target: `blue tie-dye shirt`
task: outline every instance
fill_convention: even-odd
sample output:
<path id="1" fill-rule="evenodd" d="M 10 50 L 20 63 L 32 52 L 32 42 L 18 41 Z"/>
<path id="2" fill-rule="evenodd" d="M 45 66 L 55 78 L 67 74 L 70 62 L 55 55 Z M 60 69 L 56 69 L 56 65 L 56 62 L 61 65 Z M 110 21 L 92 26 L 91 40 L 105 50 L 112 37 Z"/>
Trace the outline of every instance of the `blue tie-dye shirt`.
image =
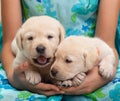
<path id="1" fill-rule="evenodd" d="M 79 35 L 83 34 L 91 36 L 93 36 L 94 31 L 95 27 L 96 19 L 96 15 L 98 7 L 98 0 L 23 0 L 23 9 L 24 9 L 23 13 L 26 19 L 27 18 L 36 15 L 48 15 L 53 17 L 57 19 L 62 23 L 66 30 L 66 36 L 73 35 Z"/>

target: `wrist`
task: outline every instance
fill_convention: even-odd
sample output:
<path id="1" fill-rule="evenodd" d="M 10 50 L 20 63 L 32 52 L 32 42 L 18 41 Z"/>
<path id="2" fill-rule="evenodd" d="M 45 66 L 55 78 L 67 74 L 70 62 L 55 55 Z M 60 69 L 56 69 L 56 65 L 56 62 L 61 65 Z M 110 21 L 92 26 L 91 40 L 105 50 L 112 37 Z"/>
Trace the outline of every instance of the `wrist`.
<path id="1" fill-rule="evenodd" d="M 12 68 L 9 70 L 4 70 L 6 71 L 6 75 L 10 83 L 11 82 L 13 81 L 13 69 Z"/>
<path id="2" fill-rule="evenodd" d="M 15 88 L 17 89 L 21 89 L 21 87 L 20 83 L 17 83 L 20 81 L 16 81 L 14 73 L 14 69 L 12 67 L 11 70 L 6 72 L 9 83 Z M 17 78 L 17 80 L 18 80 L 18 79 Z"/>

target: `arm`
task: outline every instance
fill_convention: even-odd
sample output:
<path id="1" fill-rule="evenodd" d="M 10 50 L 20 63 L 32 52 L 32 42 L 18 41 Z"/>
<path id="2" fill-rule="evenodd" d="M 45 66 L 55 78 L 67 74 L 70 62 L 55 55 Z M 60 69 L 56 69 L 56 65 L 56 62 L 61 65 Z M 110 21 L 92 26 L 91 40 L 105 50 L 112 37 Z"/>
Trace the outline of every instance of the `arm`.
<path id="1" fill-rule="evenodd" d="M 47 95 L 51 95 L 58 94 L 60 93 L 58 88 L 56 86 L 48 84 L 41 83 L 34 86 L 28 83 L 25 78 L 24 73 L 24 72 L 29 66 L 29 64 L 25 62 L 26 63 L 22 64 L 16 68 L 14 70 L 12 67 L 12 63 L 14 58 L 15 58 L 12 52 L 11 47 L 11 43 L 15 35 L 15 34 L 20 26 L 22 25 L 22 21 L 21 8 L 20 0 L 1 0 L 2 6 L 2 16 L 3 32 L 3 40 L 2 57 L 2 63 L 7 75 L 8 79 L 13 86 L 18 89 L 26 89 L 31 91 L 34 92 Z"/>
<path id="2" fill-rule="evenodd" d="M 3 41 L 2 56 L 2 63 L 5 70 L 7 74 L 8 78 L 11 77 L 13 71 L 11 67 L 12 66 L 12 62 L 14 58 L 14 57 L 11 50 L 11 43 L 15 35 L 15 34 L 20 26 L 21 26 L 22 22 L 20 3 L 20 1 L 18 0 L 13 1 L 9 0 L 5 1 L 7 0 L 3 0 L 1 1 L 2 7 L 2 17 L 3 33 Z"/>
<path id="3" fill-rule="evenodd" d="M 118 60 L 118 56 L 117 52 L 115 48 L 115 42 L 116 30 L 118 22 L 119 10 L 120 4 L 119 6 L 120 2 L 119 0 L 113 0 L 110 2 L 107 0 L 101 0 L 99 10 L 97 23 L 96 28 L 96 36 L 100 38 L 106 42 L 113 50 L 115 54 L 116 58 L 116 66 L 117 68 Z M 115 67 L 114 69 L 116 69 Z"/>
<path id="4" fill-rule="evenodd" d="M 74 94 L 78 95 L 79 94 L 83 94 L 90 93 L 99 88 L 107 83 L 111 80 L 112 80 L 115 75 L 116 71 L 116 69 L 118 62 L 118 55 L 114 45 L 116 30 L 118 18 L 119 8 L 120 0 L 110 0 L 112 1 L 106 0 L 100 0 L 100 3 L 99 8 L 97 21 L 95 35 L 96 36 L 100 38 L 106 42 L 114 51 L 116 58 L 116 65 L 114 69 L 114 73 L 113 77 L 112 77 L 109 79 L 105 79 L 100 76 L 98 72 L 98 67 L 96 67 L 88 73 L 86 78 L 80 86 L 76 87 L 72 87 L 67 89 L 63 89 L 65 92 L 65 94 Z"/>

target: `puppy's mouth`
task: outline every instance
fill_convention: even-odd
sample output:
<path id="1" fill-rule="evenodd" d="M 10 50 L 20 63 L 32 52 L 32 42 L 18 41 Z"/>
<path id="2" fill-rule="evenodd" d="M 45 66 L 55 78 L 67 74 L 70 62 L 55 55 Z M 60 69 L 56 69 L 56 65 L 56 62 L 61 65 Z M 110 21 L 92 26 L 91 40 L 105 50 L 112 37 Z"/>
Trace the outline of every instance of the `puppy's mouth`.
<path id="1" fill-rule="evenodd" d="M 47 57 L 40 55 L 42 56 L 38 56 L 38 57 L 33 59 L 34 63 L 38 64 L 39 65 L 45 65 L 49 63 L 51 59 L 52 58 L 45 58 Z"/>

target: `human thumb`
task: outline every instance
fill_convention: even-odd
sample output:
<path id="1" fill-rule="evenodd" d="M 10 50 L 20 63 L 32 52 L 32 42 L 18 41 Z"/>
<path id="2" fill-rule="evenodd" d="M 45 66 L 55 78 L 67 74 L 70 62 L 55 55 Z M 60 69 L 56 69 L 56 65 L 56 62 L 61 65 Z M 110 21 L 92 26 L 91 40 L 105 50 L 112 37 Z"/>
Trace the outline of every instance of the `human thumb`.
<path id="1" fill-rule="evenodd" d="M 15 72 L 18 73 L 22 73 L 28 69 L 29 65 L 29 63 L 27 61 L 25 62 L 22 64 L 20 64 L 16 69 L 15 67 Z"/>

